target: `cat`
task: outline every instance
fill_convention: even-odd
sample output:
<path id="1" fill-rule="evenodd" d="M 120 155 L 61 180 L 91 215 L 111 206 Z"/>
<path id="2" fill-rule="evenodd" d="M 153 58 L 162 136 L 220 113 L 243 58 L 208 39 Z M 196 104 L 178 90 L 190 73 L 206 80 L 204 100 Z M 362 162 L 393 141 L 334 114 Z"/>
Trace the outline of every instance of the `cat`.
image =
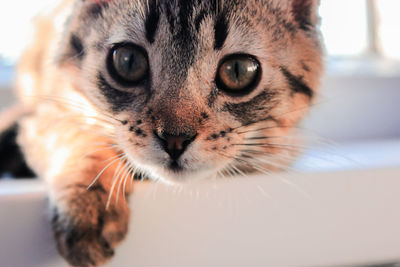
<path id="1" fill-rule="evenodd" d="M 131 180 L 134 176 L 143 175 L 151 179 L 168 183 L 181 183 L 228 174 L 271 171 L 283 168 L 297 155 L 296 127 L 316 97 L 323 71 L 323 51 L 319 29 L 318 0 L 118 0 L 64 0 L 53 10 L 37 18 L 35 24 L 36 31 L 32 42 L 21 57 L 16 85 L 19 102 L 28 111 L 19 120 L 18 141 L 30 167 L 47 182 L 52 213 L 52 228 L 59 252 L 72 266 L 96 266 L 107 262 L 127 233 L 130 213 L 126 197 L 132 192 Z"/>

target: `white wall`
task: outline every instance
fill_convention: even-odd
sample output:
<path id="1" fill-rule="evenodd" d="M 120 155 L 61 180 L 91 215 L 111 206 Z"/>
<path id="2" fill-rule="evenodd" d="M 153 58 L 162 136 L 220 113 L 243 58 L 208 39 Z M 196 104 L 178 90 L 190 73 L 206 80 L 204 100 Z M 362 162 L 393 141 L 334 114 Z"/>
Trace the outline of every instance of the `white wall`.
<path id="1" fill-rule="evenodd" d="M 347 76 L 325 77 L 320 97 L 316 102 L 311 112 L 304 125 L 305 128 L 315 132 L 319 135 L 328 139 L 340 142 L 362 140 L 375 139 L 400 138 L 400 77 L 368 76 L 357 75 L 355 76 Z"/>

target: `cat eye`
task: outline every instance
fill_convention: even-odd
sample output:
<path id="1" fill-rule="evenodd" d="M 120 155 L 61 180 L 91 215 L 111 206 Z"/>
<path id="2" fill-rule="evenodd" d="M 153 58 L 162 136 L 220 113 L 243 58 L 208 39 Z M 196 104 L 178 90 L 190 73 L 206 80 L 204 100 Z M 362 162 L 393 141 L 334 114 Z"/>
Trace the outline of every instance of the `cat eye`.
<path id="1" fill-rule="evenodd" d="M 243 54 L 233 54 L 235 55 L 230 55 L 223 59 L 217 71 L 216 83 L 219 88 L 229 93 L 236 94 L 243 94 L 247 93 L 256 87 L 260 79 L 261 75 L 261 69 L 260 64 L 254 56 Z"/>
<path id="2" fill-rule="evenodd" d="M 149 70 L 149 66 L 148 59 L 146 51 L 142 48 L 136 45 L 132 44 L 118 44 L 111 49 L 107 60 L 107 64 L 108 70 L 113 79 L 119 83 L 125 86 L 133 86 L 138 84 L 142 82 L 148 75 Z"/>

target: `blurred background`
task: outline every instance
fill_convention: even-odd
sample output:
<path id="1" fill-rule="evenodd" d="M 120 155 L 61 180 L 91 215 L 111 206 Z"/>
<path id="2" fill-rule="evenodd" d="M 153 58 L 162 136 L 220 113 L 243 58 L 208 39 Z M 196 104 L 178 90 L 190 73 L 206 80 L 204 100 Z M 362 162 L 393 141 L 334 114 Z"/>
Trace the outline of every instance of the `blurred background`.
<path id="1" fill-rule="evenodd" d="M 394 157 L 394 151 L 400 151 L 400 109 L 398 101 L 400 97 L 400 17 L 398 13 L 400 6 L 400 0 L 321 0 L 320 12 L 321 20 L 321 27 L 326 47 L 326 71 L 320 96 L 303 126 L 306 133 L 319 138 L 312 138 L 312 147 L 317 149 L 321 145 L 329 143 L 360 161 L 365 165 L 388 164 L 400 164 L 400 157 Z M 30 29 L 31 21 L 35 14 L 42 12 L 54 5 L 54 1 L 50 0 L 32 1 L 28 0 L 8 1 L 7 8 L 0 9 L 0 35 L 2 39 L 0 43 L 0 110 L 12 103 L 12 94 L 13 68 L 26 43 L 30 38 Z M 351 163 L 340 161 L 340 165 L 329 157 L 324 162 L 316 163 L 315 156 L 311 162 L 309 157 L 299 163 L 296 167 L 307 170 L 311 164 L 314 169 L 353 168 Z"/>

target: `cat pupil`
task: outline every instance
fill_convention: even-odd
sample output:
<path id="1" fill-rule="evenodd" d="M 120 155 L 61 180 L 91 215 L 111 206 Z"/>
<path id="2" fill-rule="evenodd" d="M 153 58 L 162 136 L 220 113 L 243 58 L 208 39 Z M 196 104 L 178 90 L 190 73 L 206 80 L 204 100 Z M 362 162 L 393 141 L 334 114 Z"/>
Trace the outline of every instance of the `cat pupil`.
<path id="1" fill-rule="evenodd" d="M 217 80 L 217 84 L 222 89 L 226 91 L 237 91 L 235 92 L 243 91 L 254 88 L 256 86 L 260 71 L 260 66 L 258 62 L 252 57 L 247 55 L 242 55 L 232 55 L 229 57 L 222 63 L 218 72 Z"/>
<path id="2" fill-rule="evenodd" d="M 134 60 L 134 56 L 133 55 L 129 57 L 125 57 L 124 60 L 128 62 L 128 71 L 132 69 L 133 67 Z"/>
<path id="3" fill-rule="evenodd" d="M 117 62 L 117 64 L 121 69 L 121 74 L 128 77 L 133 74 L 135 74 L 136 71 L 140 70 L 140 63 L 136 58 L 133 52 L 128 50 L 123 50 L 121 53 L 121 59 L 116 59 L 120 62 Z"/>
<path id="4" fill-rule="evenodd" d="M 240 80 L 239 65 L 239 64 L 236 60 L 235 65 L 235 70 L 236 80 Z"/>
<path id="5" fill-rule="evenodd" d="M 139 48 L 131 44 L 129 45 L 117 46 L 111 50 L 111 53 L 107 63 L 108 65 L 111 76 L 118 82 L 129 85 L 134 85 L 142 80 L 146 77 L 148 70 L 148 63 L 146 53 Z"/>

